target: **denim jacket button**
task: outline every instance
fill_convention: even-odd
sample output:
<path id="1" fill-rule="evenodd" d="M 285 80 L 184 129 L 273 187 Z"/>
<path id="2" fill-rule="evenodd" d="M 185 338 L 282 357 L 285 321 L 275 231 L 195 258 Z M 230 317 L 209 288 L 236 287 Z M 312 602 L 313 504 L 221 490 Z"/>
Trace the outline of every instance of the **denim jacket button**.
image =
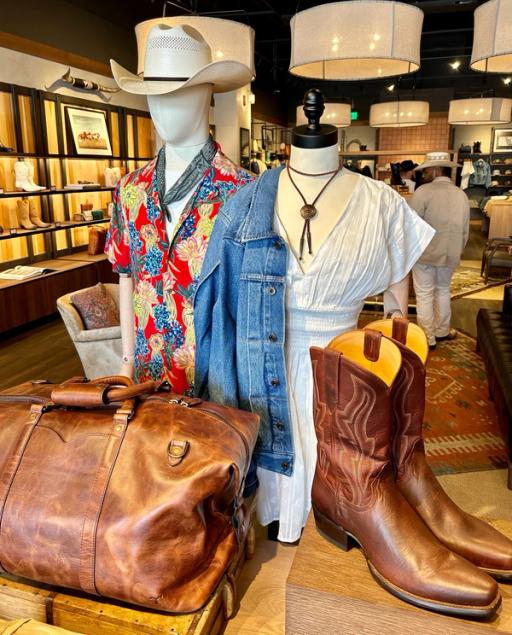
<path id="1" fill-rule="evenodd" d="M 272 379 L 271 382 L 270 382 L 273 387 L 276 387 L 280 385 L 280 383 L 278 379 Z"/>
<path id="2" fill-rule="evenodd" d="M 270 295 L 274 295 L 276 292 L 276 291 L 275 287 L 271 286 L 268 288 L 268 292 Z"/>
<path id="3" fill-rule="evenodd" d="M 274 248 L 280 250 L 282 246 L 281 242 L 279 240 L 275 240 L 273 244 Z"/>
<path id="4" fill-rule="evenodd" d="M 285 426 L 281 421 L 279 421 L 275 423 L 275 425 L 276 429 L 281 430 L 282 430 L 286 427 Z"/>
<path id="5" fill-rule="evenodd" d="M 281 463 L 281 467 L 286 470 L 289 468 L 289 463 L 286 461 L 285 461 Z"/>
<path id="6" fill-rule="evenodd" d="M 269 341 L 272 342 L 276 342 L 278 338 L 276 334 L 272 333 L 268 336 Z"/>

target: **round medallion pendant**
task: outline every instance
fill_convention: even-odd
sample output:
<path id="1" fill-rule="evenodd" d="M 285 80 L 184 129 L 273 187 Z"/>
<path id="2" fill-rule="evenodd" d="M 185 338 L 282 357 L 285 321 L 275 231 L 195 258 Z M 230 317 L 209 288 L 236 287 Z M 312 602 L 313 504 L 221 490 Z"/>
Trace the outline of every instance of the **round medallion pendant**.
<path id="1" fill-rule="evenodd" d="M 317 214 L 317 209 L 311 204 L 305 204 L 307 205 L 302 206 L 300 210 L 301 217 L 307 220 L 314 218 Z"/>

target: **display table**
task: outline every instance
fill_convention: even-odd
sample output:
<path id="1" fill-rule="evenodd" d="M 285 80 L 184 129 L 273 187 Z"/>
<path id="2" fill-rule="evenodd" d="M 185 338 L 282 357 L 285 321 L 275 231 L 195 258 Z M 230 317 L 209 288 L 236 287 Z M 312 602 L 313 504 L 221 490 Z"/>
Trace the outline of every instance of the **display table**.
<path id="1" fill-rule="evenodd" d="M 485 210 L 490 220 L 489 231 L 488 238 L 507 238 L 512 235 L 512 200 L 491 200 L 486 206 Z"/>
<path id="2" fill-rule="evenodd" d="M 286 586 L 286 634 L 293 635 L 390 635 L 416 633 L 427 633 L 431 635 L 489 635 L 493 633 L 503 633 L 512 634 L 512 584 L 500 584 L 503 604 L 497 617 L 491 622 L 476 622 L 441 615 L 414 607 L 394 597 L 378 585 L 370 574 L 364 557 L 360 549 L 355 548 L 346 553 L 318 533 L 311 513 L 296 553 Z M 512 522 L 496 521 L 495 526 L 512 537 Z"/>

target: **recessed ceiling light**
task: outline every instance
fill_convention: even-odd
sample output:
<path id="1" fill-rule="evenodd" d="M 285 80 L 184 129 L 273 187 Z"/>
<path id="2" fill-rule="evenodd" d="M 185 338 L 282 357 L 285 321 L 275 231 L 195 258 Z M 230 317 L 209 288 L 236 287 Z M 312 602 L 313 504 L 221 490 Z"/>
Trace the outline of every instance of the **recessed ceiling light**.
<path id="1" fill-rule="evenodd" d="M 460 61 L 456 60 L 448 65 L 454 70 L 456 70 L 460 67 L 461 63 Z"/>
<path id="2" fill-rule="evenodd" d="M 509 77 L 502 78 L 502 80 L 505 85 L 509 85 L 512 81 L 512 77 L 509 76 Z"/>

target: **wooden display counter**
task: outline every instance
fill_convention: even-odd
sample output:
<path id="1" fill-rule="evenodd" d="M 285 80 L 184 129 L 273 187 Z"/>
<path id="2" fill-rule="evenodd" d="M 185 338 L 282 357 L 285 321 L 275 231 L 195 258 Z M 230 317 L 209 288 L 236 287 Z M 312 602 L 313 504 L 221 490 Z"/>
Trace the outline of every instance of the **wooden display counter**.
<path id="1" fill-rule="evenodd" d="M 85 252 L 78 252 L 61 258 L 37 262 L 34 266 L 51 269 L 51 272 L 38 277 L 22 281 L 0 279 L 0 305 L 2 309 L 0 313 L 0 333 L 55 313 L 57 298 L 68 293 L 93 285 L 99 282 L 118 282 L 118 276 L 112 272 L 112 268 L 105 255 L 90 256 Z"/>
<path id="2" fill-rule="evenodd" d="M 318 533 L 311 513 L 296 553 L 286 586 L 286 634 L 293 635 L 390 635 L 417 633 L 427 633 L 431 635 L 471 635 L 512 634 L 512 584 L 500 584 L 503 604 L 496 618 L 490 622 L 470 621 L 441 615 L 414 607 L 392 596 L 377 584 L 371 575 L 361 550 L 354 548 L 348 552 L 344 552 Z M 495 526 L 512 538 L 512 521 L 495 521 Z"/>

